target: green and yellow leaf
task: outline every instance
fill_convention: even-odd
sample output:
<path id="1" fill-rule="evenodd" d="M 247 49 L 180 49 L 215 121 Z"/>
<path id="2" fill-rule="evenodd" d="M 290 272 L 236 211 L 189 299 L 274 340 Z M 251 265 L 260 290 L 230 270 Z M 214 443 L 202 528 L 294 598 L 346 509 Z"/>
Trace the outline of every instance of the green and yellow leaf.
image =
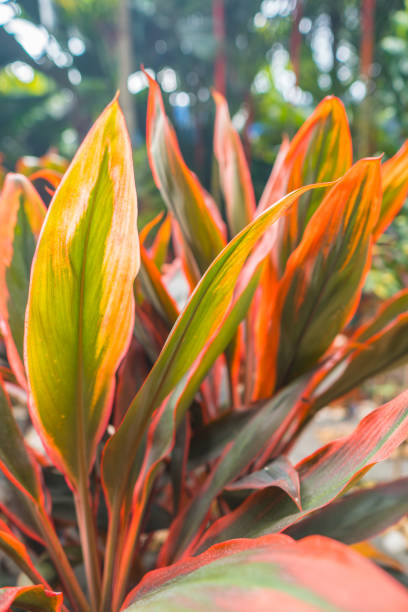
<path id="1" fill-rule="evenodd" d="M 129 344 L 134 318 L 133 284 L 139 265 L 139 254 L 136 222 L 137 210 L 131 147 L 123 116 L 115 99 L 104 111 L 88 134 L 73 160 L 52 200 L 43 228 L 33 263 L 26 319 L 25 351 L 30 393 L 31 413 L 38 430 L 53 460 L 67 476 L 72 486 L 76 488 L 81 473 L 84 478 L 92 466 L 97 444 L 104 432 L 111 409 L 115 372 Z"/>
<path id="2" fill-rule="evenodd" d="M 150 86 L 148 104 L 147 127 L 147 148 L 150 164 L 154 179 L 169 210 L 174 216 L 178 223 L 184 238 L 202 274 L 226 244 L 225 240 L 214 216 L 214 207 L 208 206 L 207 200 L 209 196 L 204 191 L 195 175 L 188 168 L 182 156 L 175 133 L 166 115 L 159 85 L 147 74 Z"/>

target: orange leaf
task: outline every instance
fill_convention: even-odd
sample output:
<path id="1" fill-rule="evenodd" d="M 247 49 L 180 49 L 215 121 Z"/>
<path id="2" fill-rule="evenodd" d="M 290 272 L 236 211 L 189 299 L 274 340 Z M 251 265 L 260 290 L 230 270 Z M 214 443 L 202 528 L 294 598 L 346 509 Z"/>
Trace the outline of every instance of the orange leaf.
<path id="1" fill-rule="evenodd" d="M 236 234 L 251 221 L 255 212 L 255 197 L 250 173 L 242 144 L 238 134 L 231 121 L 226 99 L 219 93 L 214 90 L 213 94 L 216 105 L 216 113 L 214 137 L 214 152 L 219 164 L 221 183 L 226 203 L 226 209 L 229 227 L 232 237 Z"/>
<path id="2" fill-rule="evenodd" d="M 280 387 L 313 366 L 329 347 L 356 308 L 371 255 L 372 232 L 378 218 L 381 194 L 380 179 L 380 159 L 376 158 L 358 161 L 327 194 L 305 230 L 302 241 L 289 258 L 284 275 L 277 286 L 273 302 L 273 309 L 263 353 L 259 355 L 261 371 L 255 397 L 269 397 L 275 387 Z"/>
<path id="3" fill-rule="evenodd" d="M 374 231 L 374 236 L 376 240 L 388 227 L 403 205 L 408 195 L 408 142 L 407 140 L 397 153 L 390 159 L 382 165 L 382 180 L 383 196 L 380 214 L 377 224 Z"/>
<path id="4" fill-rule="evenodd" d="M 338 98 L 331 96 L 325 98 L 299 130 L 290 144 L 284 159 L 279 156 L 279 172 L 273 170 L 259 204 L 258 212 L 263 210 L 277 199 L 303 185 L 334 180 L 342 176 L 352 164 L 352 142 L 347 118 L 343 104 Z M 292 251 L 299 243 L 308 222 L 322 200 L 324 194 L 315 192 L 302 197 L 291 208 L 285 216 L 280 219 L 275 228 L 277 240 L 273 250 L 275 263 L 281 275 Z"/>
<path id="5" fill-rule="evenodd" d="M 181 154 L 175 133 L 166 115 L 159 85 L 146 73 L 150 87 L 149 92 L 146 135 L 149 160 L 154 179 L 168 208 L 177 220 L 184 238 L 196 260 L 202 274 L 226 244 L 220 228 L 207 201 L 209 197 L 204 191 L 195 175 L 188 168 Z"/>
<path id="6" fill-rule="evenodd" d="M 27 178 L 18 174 L 7 174 L 0 198 L 0 329 L 5 341 L 9 362 L 20 385 L 25 388 L 27 384 L 23 363 L 23 350 L 24 318 L 28 294 L 29 281 L 31 264 L 36 242 L 38 238 L 46 212 L 45 206 L 36 190 Z"/>

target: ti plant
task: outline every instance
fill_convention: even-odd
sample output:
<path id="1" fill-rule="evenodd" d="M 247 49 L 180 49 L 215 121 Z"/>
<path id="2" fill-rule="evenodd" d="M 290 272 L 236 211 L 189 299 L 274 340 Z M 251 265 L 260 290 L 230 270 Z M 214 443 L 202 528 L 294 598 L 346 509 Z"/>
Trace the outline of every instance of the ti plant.
<path id="1" fill-rule="evenodd" d="M 408 360 L 408 290 L 384 303 L 373 319 L 358 327 L 349 325 L 357 310 L 375 241 L 396 215 L 408 194 L 408 147 L 383 164 L 380 158 L 363 159 L 352 165 L 352 144 L 344 108 L 337 98 L 325 98 L 291 142 L 284 142 L 261 199 L 256 203 L 246 159 L 223 97 L 216 93 L 215 150 L 223 196 L 222 210 L 185 164 L 156 82 L 150 79 L 147 125 L 147 148 L 153 177 L 169 212 L 165 219 L 155 219 L 137 236 L 137 205 L 131 149 L 122 114 L 116 99 L 107 107 L 88 134 L 61 181 L 57 170 L 36 171 L 56 188 L 48 212 L 31 179 L 18 173 L 6 175 L 0 199 L 0 322 L 8 362 L 1 367 L 0 406 L 0 465 L 2 477 L 0 548 L 31 582 L 0 589 L 0 612 L 15 607 L 32 610 L 131 611 L 312 610 L 408 610 L 408 594 L 402 585 L 347 545 L 366 540 L 397 521 L 408 511 L 408 477 L 369 488 L 348 490 L 372 465 L 387 458 L 408 435 L 408 391 L 367 415 L 353 433 L 323 447 L 293 466 L 288 453 L 316 412 L 379 372 L 398 366 Z M 34 449 L 16 423 L 12 398 L 25 396 L 30 416 L 44 449 Z"/>

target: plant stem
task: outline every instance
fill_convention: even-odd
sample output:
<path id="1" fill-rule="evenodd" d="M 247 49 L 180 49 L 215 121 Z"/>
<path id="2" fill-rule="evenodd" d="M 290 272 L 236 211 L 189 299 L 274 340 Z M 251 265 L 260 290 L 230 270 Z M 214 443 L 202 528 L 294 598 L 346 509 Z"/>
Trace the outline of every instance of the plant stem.
<path id="1" fill-rule="evenodd" d="M 67 595 L 74 609 L 83 612 L 90 612 L 90 607 L 81 588 L 55 531 L 54 527 L 46 513 L 42 508 L 36 508 L 36 519 L 48 551 L 57 570 Z"/>
<path id="2" fill-rule="evenodd" d="M 115 611 L 119 609 L 123 600 L 128 580 L 137 537 L 139 533 L 141 519 L 142 519 L 145 504 L 139 504 L 135 512 L 133 513 L 129 529 L 127 533 L 124 547 L 121 553 L 115 591 L 113 595 L 113 601 L 112 610 Z"/>
<path id="3" fill-rule="evenodd" d="M 101 599 L 100 612 L 109 612 L 114 609 L 110 606 L 112 595 L 112 589 L 115 565 L 115 557 L 117 553 L 117 542 L 120 523 L 120 508 L 117 503 L 112 509 L 109 524 L 106 547 Z"/>
<path id="4" fill-rule="evenodd" d="M 245 320 L 245 336 L 246 354 L 245 373 L 244 402 L 244 406 L 248 406 L 250 402 L 252 394 L 253 380 L 255 364 L 254 361 L 254 343 L 252 319 L 252 308 L 251 306 Z"/>
<path id="5" fill-rule="evenodd" d="M 79 481 L 78 491 L 74 493 L 75 502 L 79 528 L 83 556 L 92 606 L 92 610 L 97 610 L 99 605 L 100 589 L 101 588 L 99 562 L 97 548 L 96 531 L 91 507 L 89 489 L 89 479 L 81 474 Z"/>

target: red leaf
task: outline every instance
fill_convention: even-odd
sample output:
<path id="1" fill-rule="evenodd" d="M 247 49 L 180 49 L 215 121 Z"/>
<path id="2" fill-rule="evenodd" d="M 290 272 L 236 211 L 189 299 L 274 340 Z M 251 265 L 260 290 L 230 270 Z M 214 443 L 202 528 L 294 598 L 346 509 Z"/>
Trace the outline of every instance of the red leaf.
<path id="1" fill-rule="evenodd" d="M 319 536 L 311 536 L 297 542 L 286 536 L 270 535 L 253 540 L 241 539 L 216 545 L 202 555 L 147 574 L 138 587 L 129 594 L 122 609 L 130 612 L 175 609 L 244 612 L 250 608 L 259 612 L 311 612 L 315 610 L 341 610 L 345 612 L 382 612 L 389 609 L 395 612 L 405 612 L 408 608 L 408 595 L 406 590 L 392 578 L 369 561 L 341 543 Z"/>
<path id="2" fill-rule="evenodd" d="M 387 458 L 408 437 L 408 390 L 390 402 L 374 411 L 364 418 L 352 434 L 328 444 L 300 462 L 296 467 L 299 474 L 302 505 L 303 511 L 299 512 L 293 502 L 283 494 L 275 493 L 268 489 L 254 494 L 232 513 L 216 521 L 208 530 L 194 550 L 200 552 L 217 542 L 245 535 L 256 537 L 261 534 L 281 531 L 306 516 L 311 512 L 326 505 L 341 494 L 352 480 L 359 476 L 373 465 Z"/>

